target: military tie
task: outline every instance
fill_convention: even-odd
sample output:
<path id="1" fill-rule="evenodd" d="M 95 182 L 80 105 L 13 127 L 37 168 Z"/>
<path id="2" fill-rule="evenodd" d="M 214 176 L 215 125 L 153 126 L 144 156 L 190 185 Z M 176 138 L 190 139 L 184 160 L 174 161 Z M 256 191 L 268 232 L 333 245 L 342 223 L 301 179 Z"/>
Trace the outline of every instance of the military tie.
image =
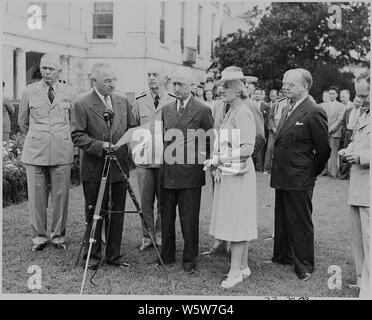
<path id="1" fill-rule="evenodd" d="M 159 95 L 156 95 L 154 99 L 154 103 L 155 109 L 158 107 L 160 98 Z"/>
<path id="2" fill-rule="evenodd" d="M 230 104 L 226 104 L 225 109 L 225 116 L 227 114 L 230 109 L 231 105 L 230 107 Z"/>
<path id="3" fill-rule="evenodd" d="M 53 103 L 55 95 L 54 93 L 53 86 L 49 86 L 48 93 L 48 97 L 50 101 L 50 103 Z"/>
<path id="4" fill-rule="evenodd" d="M 185 108 L 184 106 L 184 102 L 181 100 L 180 99 L 180 103 L 178 111 L 178 116 L 179 118 L 182 114 Z"/>

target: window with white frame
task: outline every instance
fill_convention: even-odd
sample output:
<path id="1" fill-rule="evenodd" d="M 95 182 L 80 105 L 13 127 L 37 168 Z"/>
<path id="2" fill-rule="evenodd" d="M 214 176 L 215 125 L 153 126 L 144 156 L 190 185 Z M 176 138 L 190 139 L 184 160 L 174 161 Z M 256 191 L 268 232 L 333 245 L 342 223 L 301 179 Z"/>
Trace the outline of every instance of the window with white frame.
<path id="1" fill-rule="evenodd" d="M 113 39 L 113 2 L 94 2 L 93 19 L 93 39 Z"/>

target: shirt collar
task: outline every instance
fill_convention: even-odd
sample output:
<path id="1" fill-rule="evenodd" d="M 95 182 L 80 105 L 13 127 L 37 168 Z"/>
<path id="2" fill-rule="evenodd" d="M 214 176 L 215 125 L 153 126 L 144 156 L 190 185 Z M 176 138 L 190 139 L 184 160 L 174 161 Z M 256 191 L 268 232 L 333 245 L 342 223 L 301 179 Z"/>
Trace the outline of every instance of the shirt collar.
<path id="1" fill-rule="evenodd" d="M 42 79 L 43 83 L 43 86 L 48 93 L 49 87 L 49 85 L 43 80 Z M 55 93 L 57 92 L 58 82 L 57 80 L 52 87 Z"/>
<path id="2" fill-rule="evenodd" d="M 183 100 L 184 109 L 186 107 L 191 97 L 191 93 L 190 95 L 187 99 Z M 179 98 L 178 100 L 177 98 L 177 111 L 179 110 L 180 102 Z"/>
<path id="3" fill-rule="evenodd" d="M 294 106 L 293 110 L 294 109 L 300 105 L 308 96 L 307 94 L 305 97 L 295 102 Z"/>
<path id="4" fill-rule="evenodd" d="M 100 93 L 99 92 L 96 88 L 95 86 L 94 89 L 97 94 L 100 98 L 104 104 L 105 106 L 106 104 L 105 97 Z M 108 95 L 109 99 L 111 99 L 110 95 Z"/>

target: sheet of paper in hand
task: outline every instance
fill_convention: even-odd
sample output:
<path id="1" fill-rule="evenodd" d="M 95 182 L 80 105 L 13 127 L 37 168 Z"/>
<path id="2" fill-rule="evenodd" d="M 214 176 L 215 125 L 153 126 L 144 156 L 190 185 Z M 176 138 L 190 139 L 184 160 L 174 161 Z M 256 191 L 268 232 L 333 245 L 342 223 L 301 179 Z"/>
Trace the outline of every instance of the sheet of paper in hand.
<path id="1" fill-rule="evenodd" d="M 116 146 L 120 146 L 125 144 L 130 143 L 131 148 L 133 154 L 137 152 L 142 149 L 151 138 L 152 137 L 150 129 L 151 122 L 149 122 L 145 124 L 144 125 L 128 129 L 125 133 L 119 140 L 116 144 Z"/>

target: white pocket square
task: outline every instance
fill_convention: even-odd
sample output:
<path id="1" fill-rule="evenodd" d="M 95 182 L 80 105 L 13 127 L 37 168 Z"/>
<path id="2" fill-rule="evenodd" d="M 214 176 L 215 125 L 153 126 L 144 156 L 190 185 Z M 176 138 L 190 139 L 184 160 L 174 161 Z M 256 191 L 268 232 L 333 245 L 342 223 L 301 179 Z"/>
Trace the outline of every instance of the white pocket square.
<path id="1" fill-rule="evenodd" d="M 304 124 L 297 121 L 295 124 L 295 126 L 302 126 Z"/>

